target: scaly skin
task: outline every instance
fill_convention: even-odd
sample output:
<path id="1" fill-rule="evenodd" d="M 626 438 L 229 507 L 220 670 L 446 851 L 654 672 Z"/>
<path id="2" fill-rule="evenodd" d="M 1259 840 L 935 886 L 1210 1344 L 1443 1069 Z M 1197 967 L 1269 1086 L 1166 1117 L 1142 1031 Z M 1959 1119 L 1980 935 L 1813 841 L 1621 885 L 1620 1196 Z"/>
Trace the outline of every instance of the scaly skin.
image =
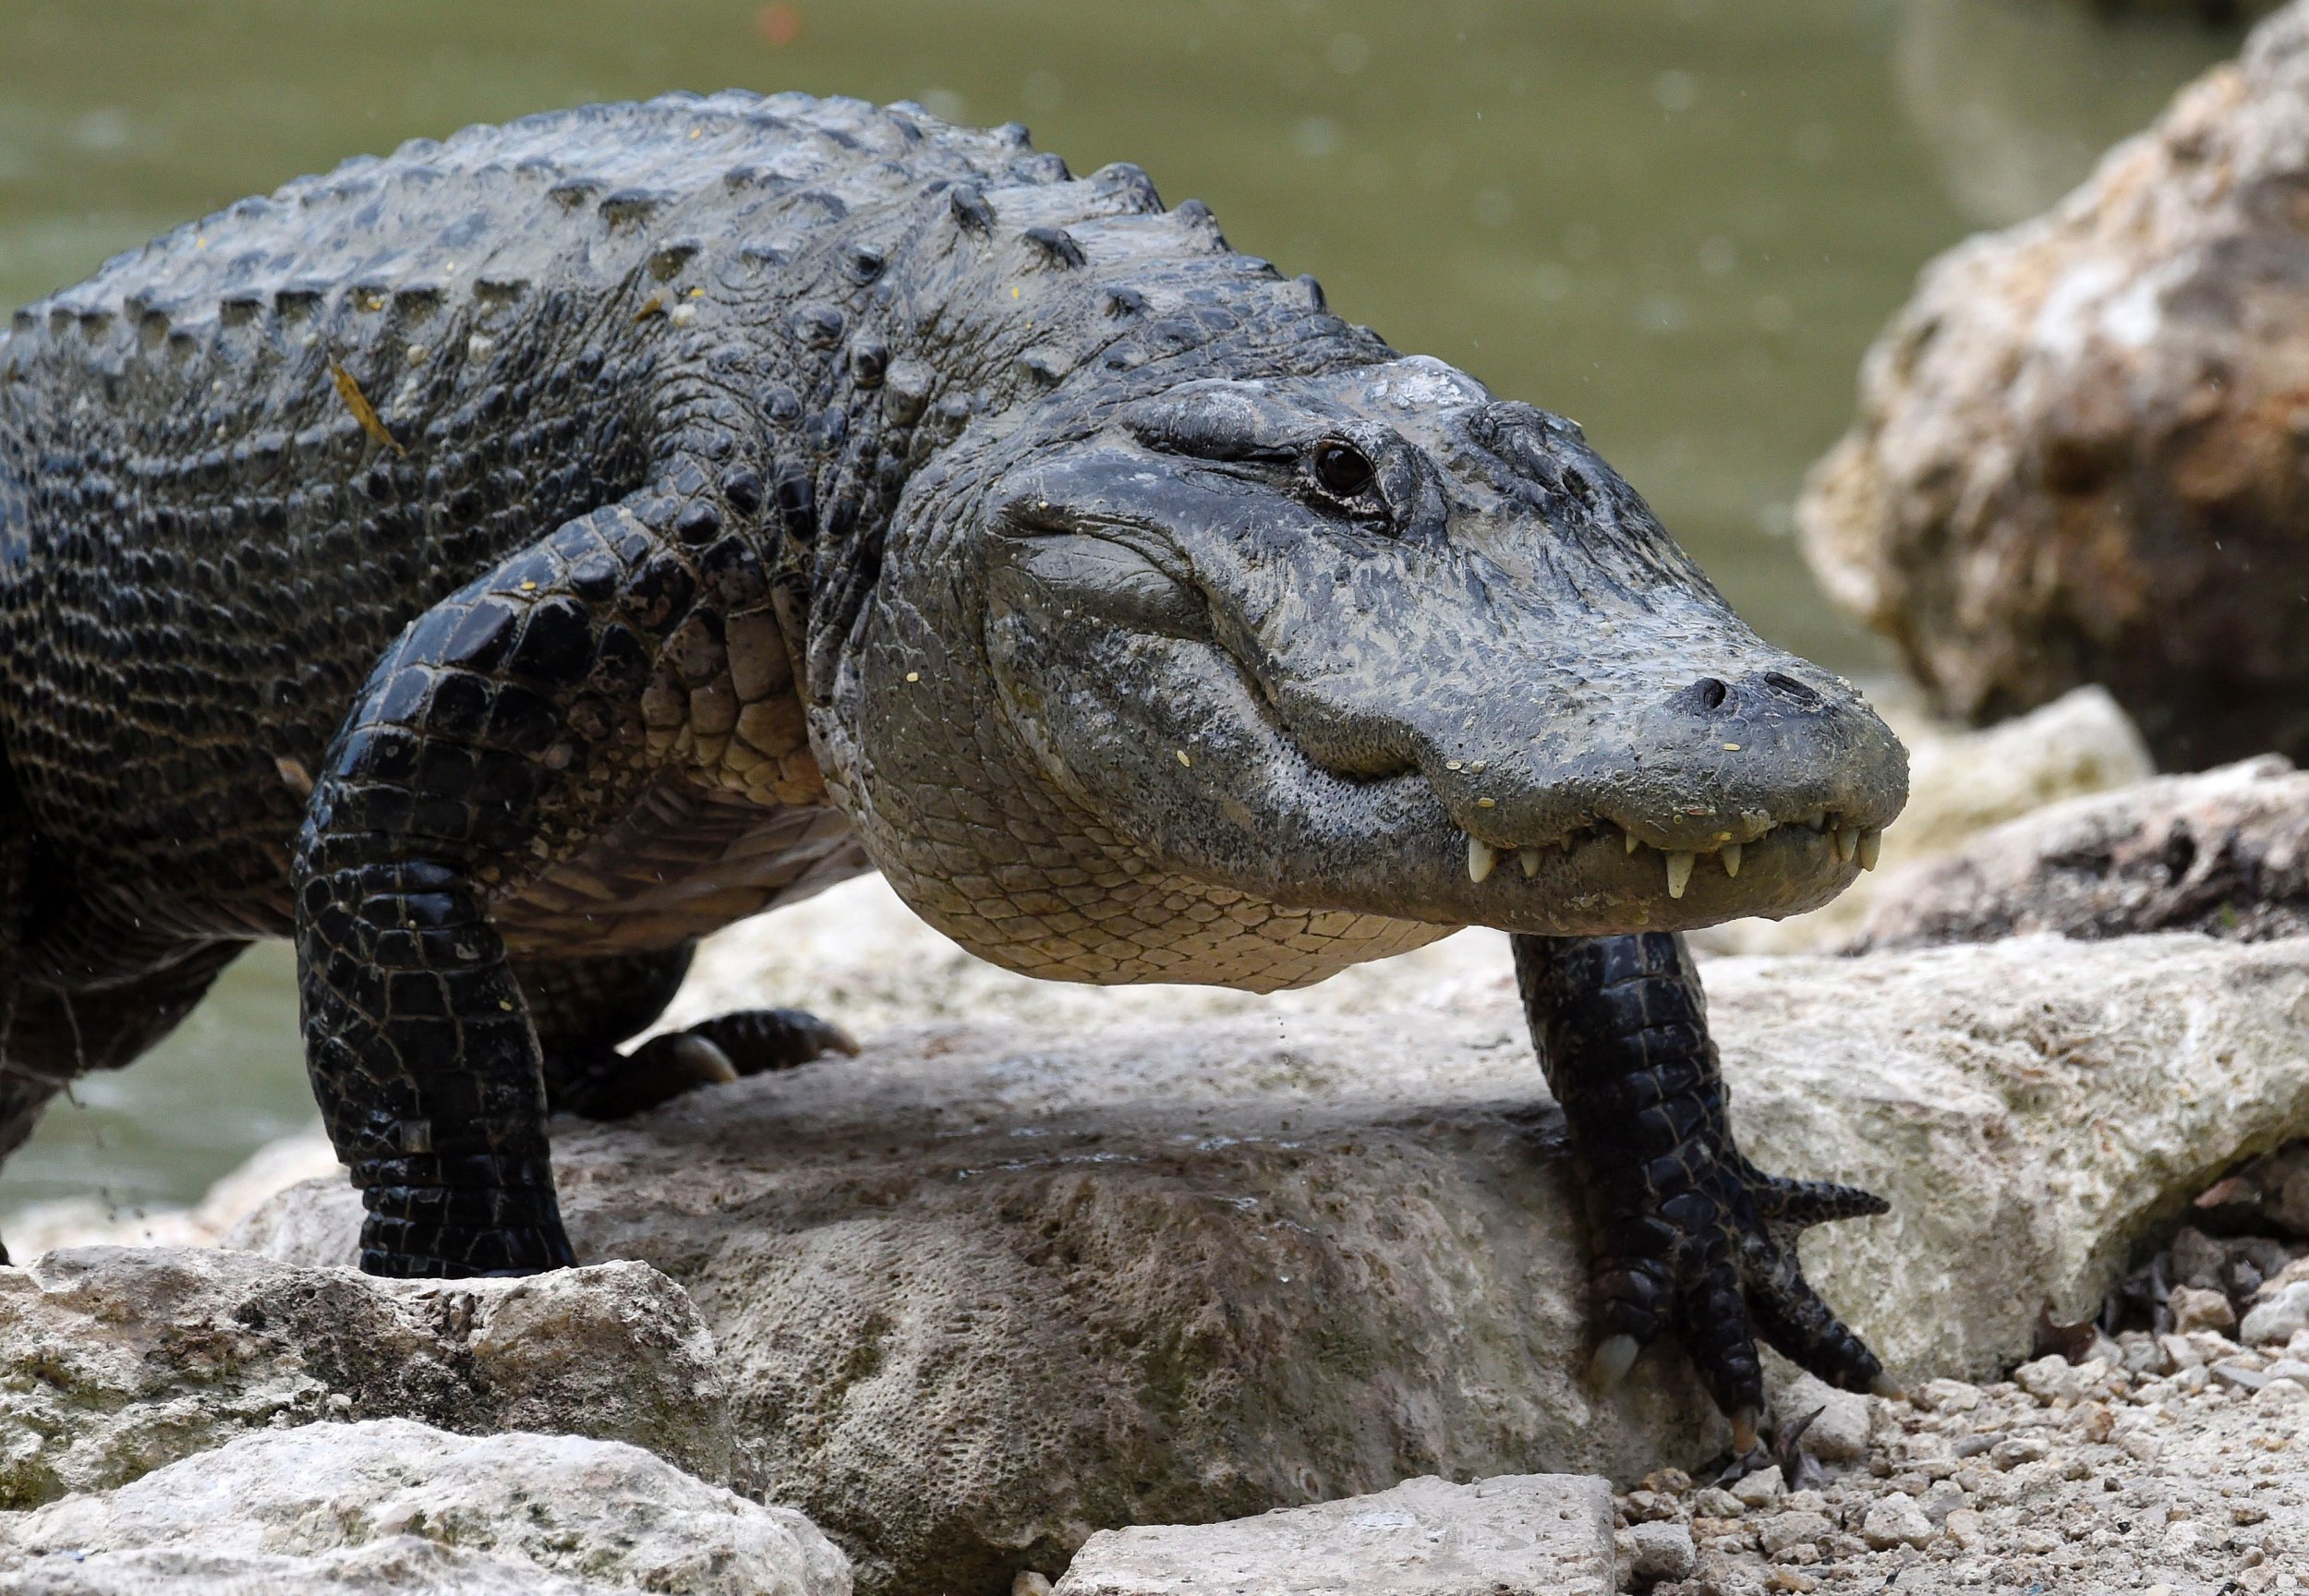
<path id="1" fill-rule="evenodd" d="M 332 1136 L 369 1206 L 361 1264 L 387 1275 L 528 1272 L 571 1262 L 550 1178 L 549 1106 L 606 1115 L 853 1044 L 807 1014 L 755 1010 L 619 1053 L 671 996 L 697 936 L 870 867 L 973 952 L 1054 978 L 1290 986 L 1479 922 L 1519 933 L 1533 1023 L 1602 1207 L 1603 1316 L 1614 1336 L 1677 1324 L 1727 1404 L 1751 1398 L 1749 1319 L 1827 1374 L 1863 1380 L 1874 1366 L 1795 1275 L 1788 1201 L 1732 1149 L 1676 928 L 1818 904 L 1846 882 L 1905 790 L 1899 747 L 1846 685 L 1756 639 L 1574 428 L 1337 320 L 1315 286 L 1228 250 L 1206 208 L 1165 209 L 1135 167 L 1075 179 L 1015 129 L 973 133 L 903 107 L 732 93 L 560 113 L 357 163 L 189 225 L 22 313 L 0 350 L 0 1142 L 11 1146 L 77 1070 L 123 1064 L 171 1026 L 247 940 L 296 940 L 309 1067 Z M 1632 957 L 1689 1004 L 1668 1065 L 1616 970 Z M 1692 1112 L 1641 1110 L 1632 1082 L 1679 1068 Z"/>

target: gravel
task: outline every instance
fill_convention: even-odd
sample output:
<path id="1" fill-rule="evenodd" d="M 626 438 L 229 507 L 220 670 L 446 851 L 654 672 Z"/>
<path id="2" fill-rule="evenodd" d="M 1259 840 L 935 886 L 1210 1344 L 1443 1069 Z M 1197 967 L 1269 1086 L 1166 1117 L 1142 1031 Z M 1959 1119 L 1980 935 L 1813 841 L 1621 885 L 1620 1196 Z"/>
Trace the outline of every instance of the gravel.
<path id="1" fill-rule="evenodd" d="M 2096 1343 L 2117 1356 L 2037 1359 L 1995 1384 L 1933 1379 L 1902 1399 L 1851 1398 L 1865 1417 L 1864 1444 L 1849 1462 L 1810 1458 L 1819 1488 L 1791 1492 L 1773 1464 L 1735 1481 L 1662 1470 L 1619 1499 L 1624 1590 L 1659 1596 L 1774 1596 L 1780 1592 L 1939 1591 L 2036 1592 L 2040 1596 L 2159 1590 L 2167 1596 L 2249 1596 L 2309 1590 L 2309 1330 L 2281 1347 L 2246 1347 L 2215 1331 L 2156 1336 L 2138 1330 Z M 1676 1531 L 1687 1538 L 1695 1557 L 1686 1574 L 1631 1551 L 1667 1543 Z M 1809 1410 L 1801 1380 L 1792 1380 L 1776 1407 L 1783 1421 Z"/>

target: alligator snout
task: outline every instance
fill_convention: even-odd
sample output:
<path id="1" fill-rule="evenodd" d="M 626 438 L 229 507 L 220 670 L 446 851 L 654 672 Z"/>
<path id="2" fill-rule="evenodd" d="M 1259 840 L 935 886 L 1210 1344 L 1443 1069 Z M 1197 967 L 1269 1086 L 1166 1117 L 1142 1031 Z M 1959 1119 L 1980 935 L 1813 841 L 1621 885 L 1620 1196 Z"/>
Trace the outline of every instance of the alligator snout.
<path id="1" fill-rule="evenodd" d="M 1522 716 L 1462 717 L 1428 762 L 1428 779 L 1464 838 L 1468 882 L 1481 889 L 1510 861 L 1492 892 L 1514 896 L 1527 880 L 1559 891 L 1567 875 L 1589 880 L 1594 892 L 1686 901 L 1699 876 L 1715 877 L 1703 896 L 1733 901 L 1743 871 L 1765 902 L 1800 878 L 1874 867 L 1882 831 L 1905 799 L 1905 756 L 1887 728 L 1849 685 L 1792 659 L 1699 672 L 1662 692 L 1624 679 L 1607 688 L 1590 682 L 1550 701 L 1535 696 Z"/>

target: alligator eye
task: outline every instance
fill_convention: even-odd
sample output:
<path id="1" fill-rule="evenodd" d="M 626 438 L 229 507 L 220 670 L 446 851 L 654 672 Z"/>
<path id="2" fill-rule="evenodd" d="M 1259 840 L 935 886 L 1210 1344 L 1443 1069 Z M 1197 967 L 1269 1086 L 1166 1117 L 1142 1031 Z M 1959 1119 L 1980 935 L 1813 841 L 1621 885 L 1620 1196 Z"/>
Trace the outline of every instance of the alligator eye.
<path id="1" fill-rule="evenodd" d="M 1374 468 L 1365 454 L 1351 444 L 1338 441 L 1329 441 L 1317 445 L 1313 459 L 1313 475 L 1324 490 L 1344 499 L 1359 497 L 1372 486 L 1375 475 Z"/>

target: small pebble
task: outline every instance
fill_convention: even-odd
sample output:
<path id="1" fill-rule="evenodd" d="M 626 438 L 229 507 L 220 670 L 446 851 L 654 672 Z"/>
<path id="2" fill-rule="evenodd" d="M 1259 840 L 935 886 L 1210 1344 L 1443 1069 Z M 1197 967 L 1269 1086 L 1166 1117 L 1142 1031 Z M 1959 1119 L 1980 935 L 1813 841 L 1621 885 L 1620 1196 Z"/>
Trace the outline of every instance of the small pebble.
<path id="1" fill-rule="evenodd" d="M 1880 1499 L 1868 1510 L 1860 1530 L 1862 1540 L 1872 1549 L 1884 1550 L 1902 1545 L 1922 1548 L 1939 1532 L 1915 1498 L 1895 1493 Z"/>
<path id="2" fill-rule="evenodd" d="M 1977 1410 L 1982 1396 L 1977 1386 L 1952 1379 L 1936 1378 L 1926 1383 L 1917 1395 L 1923 1404 L 1943 1413 L 1967 1412 Z"/>
<path id="3" fill-rule="evenodd" d="M 1780 1500 L 1784 1493 L 1784 1483 L 1780 1470 L 1775 1468 L 1768 1468 L 1747 1475 L 1730 1487 L 1730 1494 L 1746 1507 L 1754 1508 L 1765 1507 Z"/>
<path id="4" fill-rule="evenodd" d="M 1694 1498 L 1693 1508 L 1696 1516 L 1723 1519 L 1737 1519 L 1745 1512 L 1747 1505 L 1732 1492 L 1712 1486 L 1702 1490 Z"/>
<path id="5" fill-rule="evenodd" d="M 1679 1579 L 1690 1575 L 1697 1564 L 1697 1552 L 1688 1530 L 1681 1523 L 1648 1522 L 1633 1526 L 1630 1531 L 1630 1569 L 1638 1580 L 1652 1582 Z"/>
<path id="6" fill-rule="evenodd" d="M 2038 1400 L 2049 1404 L 2062 1399 L 2073 1401 L 2083 1390 L 2079 1369 L 2056 1354 L 2021 1364 L 2014 1372 L 2015 1383 Z"/>
<path id="7" fill-rule="evenodd" d="M 2000 1469 L 2009 1470 L 2021 1464 L 2042 1460 L 2049 1454 L 2050 1446 L 2043 1438 L 2037 1436 L 2017 1436 L 1997 1442 L 1989 1450 L 1990 1460 Z"/>
<path id="8" fill-rule="evenodd" d="M 1795 1547 L 1806 1544 L 1816 1545 L 1833 1532 L 1834 1526 L 1823 1513 L 1817 1511 L 1783 1511 L 1760 1524 L 1758 1540 L 1768 1555 L 1779 1558 Z"/>
<path id="9" fill-rule="evenodd" d="M 2173 1313 L 2177 1332 L 2184 1336 L 2196 1331 L 2228 1332 L 2238 1327 L 2234 1308 L 2224 1291 L 2183 1286 L 2174 1288 L 2168 1299 L 2168 1305 Z"/>

